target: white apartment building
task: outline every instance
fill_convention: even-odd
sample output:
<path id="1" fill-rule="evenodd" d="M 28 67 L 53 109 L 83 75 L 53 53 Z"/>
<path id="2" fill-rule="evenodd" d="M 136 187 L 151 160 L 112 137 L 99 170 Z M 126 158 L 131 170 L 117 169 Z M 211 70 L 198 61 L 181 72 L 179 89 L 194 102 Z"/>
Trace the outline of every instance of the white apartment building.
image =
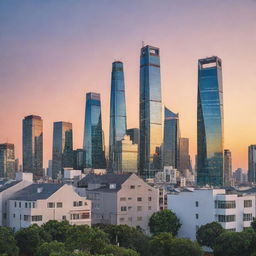
<path id="1" fill-rule="evenodd" d="M 16 179 L 14 180 L 1 180 L 0 183 L 0 226 L 9 226 L 8 201 L 8 200 L 13 194 L 22 189 L 32 184 L 33 182 L 33 175 L 34 174 L 30 173 L 17 172 L 16 175 Z"/>
<path id="2" fill-rule="evenodd" d="M 180 220 L 182 225 L 178 233 L 178 237 L 189 238 L 192 240 L 196 240 L 196 230 L 202 225 L 216 221 L 222 225 L 224 229 L 232 231 L 241 231 L 245 228 L 249 227 L 251 222 L 255 216 L 255 196 L 247 194 L 227 194 L 225 189 L 194 189 L 190 188 L 168 194 L 168 208 L 174 212 Z"/>
<path id="3" fill-rule="evenodd" d="M 76 193 L 73 186 L 65 184 L 55 184 L 44 183 L 40 184 L 33 184 L 15 193 L 9 200 L 9 211 L 10 221 L 9 226 L 15 231 L 29 226 L 33 224 L 38 224 L 39 226 L 50 220 L 55 220 L 59 221 L 66 220 L 72 225 L 80 225 L 82 224 L 91 225 L 91 202 L 80 196 Z"/>
<path id="4" fill-rule="evenodd" d="M 92 223 L 117 224 L 115 225 L 125 224 L 132 227 L 140 226 L 144 231 L 145 233 L 149 233 L 149 229 L 148 225 L 149 219 L 153 213 L 159 210 L 159 200 L 158 189 L 152 187 L 145 182 L 135 174 L 121 174 L 107 173 L 109 174 L 101 175 L 89 174 L 79 182 L 78 186 L 85 188 L 88 199 L 92 200 Z"/>

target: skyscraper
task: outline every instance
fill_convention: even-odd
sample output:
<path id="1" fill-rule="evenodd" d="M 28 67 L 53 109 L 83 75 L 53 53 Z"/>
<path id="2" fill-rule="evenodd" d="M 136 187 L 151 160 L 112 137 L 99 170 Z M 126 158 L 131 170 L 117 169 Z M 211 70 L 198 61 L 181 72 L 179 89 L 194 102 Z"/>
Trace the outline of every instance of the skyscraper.
<path id="1" fill-rule="evenodd" d="M 181 171 L 183 173 L 186 171 L 184 170 L 188 170 L 192 171 L 191 162 L 189 152 L 189 139 L 187 138 L 179 138 L 179 153 L 178 170 Z"/>
<path id="2" fill-rule="evenodd" d="M 31 116 L 26 116 L 23 120 L 23 171 L 26 172 L 32 172 L 35 180 L 43 176 L 43 121 L 41 117 L 40 116 L 30 115 Z"/>
<path id="3" fill-rule="evenodd" d="M 118 172 L 118 158 L 119 154 L 117 154 L 117 146 L 118 142 L 122 140 L 126 133 L 127 124 L 126 123 L 126 113 L 125 94 L 124 75 L 123 66 L 123 62 L 117 61 L 112 63 L 112 71 L 111 86 L 110 109 L 110 119 L 109 142 L 109 170 Z"/>
<path id="4" fill-rule="evenodd" d="M 0 144 L 0 178 L 7 178 L 14 179 L 15 177 L 15 159 L 14 144 L 6 143 L 2 144 Z"/>
<path id="5" fill-rule="evenodd" d="M 139 144 L 139 129 L 137 128 L 129 128 L 131 129 L 127 129 L 126 134 L 129 135 L 131 140 L 132 140 L 133 144 Z"/>
<path id="6" fill-rule="evenodd" d="M 141 49 L 140 64 L 140 112 L 139 116 L 140 130 L 139 157 L 139 165 L 140 175 L 144 178 L 150 178 L 154 177 L 156 172 L 160 170 L 162 166 L 161 159 L 162 131 L 162 105 L 161 90 L 160 67 L 160 61 L 159 48 L 154 47 L 147 45 Z"/>
<path id="7" fill-rule="evenodd" d="M 60 121 L 61 122 L 54 122 L 53 135 L 53 139 L 52 160 L 52 178 L 54 179 L 58 179 L 58 175 L 62 173 L 63 168 L 68 167 L 73 167 L 73 140 L 72 123 Z"/>
<path id="8" fill-rule="evenodd" d="M 248 148 L 248 178 L 249 182 L 256 182 L 256 145 L 250 145 Z"/>
<path id="9" fill-rule="evenodd" d="M 225 149 L 224 152 L 224 184 L 225 186 L 229 186 L 231 185 L 232 173 L 232 158 L 231 151 L 229 149 Z"/>
<path id="10" fill-rule="evenodd" d="M 84 129 L 84 137 L 83 148 L 85 152 L 85 167 L 88 168 L 100 169 L 106 167 L 106 163 L 104 151 L 103 138 L 102 124 L 101 109 L 101 105 L 100 94 L 91 92 L 86 94 L 85 122 Z"/>
<path id="11" fill-rule="evenodd" d="M 198 90 L 197 113 L 197 183 L 199 186 L 203 186 L 207 184 L 214 186 L 223 186 L 223 99 L 222 76 L 222 63 L 220 58 L 215 56 L 198 60 Z"/>
<path id="12" fill-rule="evenodd" d="M 163 155 L 163 165 L 166 166 L 172 166 L 172 167 L 177 169 L 178 167 L 179 146 L 179 139 L 180 135 L 179 124 L 179 115 L 172 112 L 172 111 L 165 107 L 164 120 L 164 134 Z"/>

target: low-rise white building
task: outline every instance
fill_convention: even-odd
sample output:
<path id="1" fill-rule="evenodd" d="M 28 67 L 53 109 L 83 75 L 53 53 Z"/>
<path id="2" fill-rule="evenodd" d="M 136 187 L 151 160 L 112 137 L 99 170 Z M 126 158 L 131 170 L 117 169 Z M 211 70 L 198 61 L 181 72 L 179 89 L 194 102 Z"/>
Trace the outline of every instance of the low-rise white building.
<path id="1" fill-rule="evenodd" d="M 216 221 L 222 225 L 224 229 L 231 231 L 241 231 L 245 228 L 249 227 L 251 222 L 255 216 L 255 196 L 247 194 L 227 194 L 225 189 L 194 189 L 190 188 L 168 194 L 168 209 L 172 210 L 177 216 L 179 218 L 182 225 L 178 234 L 179 237 L 189 238 L 192 240 L 196 240 L 196 230 L 202 225 Z"/>
<path id="2" fill-rule="evenodd" d="M 30 173 L 17 172 L 16 175 L 16 179 L 14 180 L 1 180 L 0 183 L 0 226 L 9 226 L 9 218 L 8 209 L 7 204 L 8 206 L 8 200 L 13 194 L 22 189 L 32 184 L 33 182 L 33 175 L 34 174 Z"/>
<path id="3" fill-rule="evenodd" d="M 67 220 L 71 224 L 79 225 L 84 224 L 91 225 L 91 202 L 83 197 L 79 196 L 71 185 L 63 184 L 54 184 L 44 183 L 42 184 L 33 184 L 15 193 L 9 200 L 9 213 L 10 219 L 9 226 L 15 231 L 29 226 L 35 224 L 41 225 L 50 220 L 59 220 L 57 221 Z"/>
<path id="4" fill-rule="evenodd" d="M 148 225 L 149 219 L 153 213 L 159 210 L 159 202 L 158 189 L 155 188 L 149 185 L 135 174 L 121 174 L 107 173 L 109 174 L 101 175 L 89 174 L 77 184 L 81 188 L 85 188 L 87 198 L 92 200 L 92 223 L 96 224 L 97 223 L 112 224 L 116 225 L 125 224 L 132 227 L 140 226 L 146 233 L 149 233 L 149 229 Z"/>

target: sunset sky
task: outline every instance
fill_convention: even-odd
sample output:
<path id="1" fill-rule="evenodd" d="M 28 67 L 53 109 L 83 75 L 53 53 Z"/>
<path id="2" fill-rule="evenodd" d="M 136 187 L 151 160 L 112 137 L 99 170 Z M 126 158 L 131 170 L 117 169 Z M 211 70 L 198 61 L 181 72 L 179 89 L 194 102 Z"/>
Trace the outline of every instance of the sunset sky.
<path id="1" fill-rule="evenodd" d="M 106 143 L 108 143 L 111 65 L 114 60 L 122 60 L 124 64 L 128 128 L 138 127 L 139 99 L 139 57 L 142 41 L 160 48 L 163 103 L 171 110 L 180 114 L 181 136 L 190 138 L 190 151 L 193 162 L 196 151 L 196 112 L 197 90 L 197 59 L 217 54 L 222 59 L 223 69 L 224 107 L 224 146 L 232 151 L 233 159 L 233 169 L 241 167 L 247 170 L 247 149 L 249 144 L 256 144 L 256 1 L 251 0 L 99 0 L 1 0 L 0 4 L 0 143 L 8 142 L 15 144 L 17 157 L 22 161 L 22 120 L 24 116 L 32 114 L 39 115 L 44 119 L 44 168 L 51 157 L 53 125 L 53 121 L 68 121 L 73 123 L 74 139 L 74 148 L 82 148 L 84 121 L 85 93 L 91 91 L 101 93 L 103 122 Z"/>

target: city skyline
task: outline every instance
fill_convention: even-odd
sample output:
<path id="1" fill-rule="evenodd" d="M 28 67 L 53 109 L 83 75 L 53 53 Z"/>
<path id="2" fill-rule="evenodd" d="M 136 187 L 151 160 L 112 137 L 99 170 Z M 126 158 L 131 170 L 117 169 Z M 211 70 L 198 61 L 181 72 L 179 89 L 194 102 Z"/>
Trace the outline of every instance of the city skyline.
<path id="1" fill-rule="evenodd" d="M 247 170 L 247 149 L 249 144 L 255 144 L 256 138 L 255 132 L 256 122 L 253 118 L 254 108 L 252 104 L 255 95 L 253 90 L 255 83 L 255 66 L 254 62 L 255 52 L 250 50 L 256 39 L 254 34 L 248 31 L 255 31 L 255 2 L 249 1 L 246 7 L 241 5 L 237 0 L 233 7 L 233 14 L 229 14 L 229 24 L 221 15 L 227 11 L 230 0 L 218 7 L 220 12 L 215 19 L 215 25 L 206 21 L 204 25 L 198 23 L 199 11 L 194 11 L 190 18 L 185 18 L 184 27 L 180 25 L 175 36 L 170 37 L 169 33 L 163 37 L 160 30 L 155 35 L 151 34 L 155 25 L 144 32 L 145 25 L 139 24 L 133 33 L 134 37 L 121 36 L 114 35 L 118 40 L 117 48 L 110 50 L 111 40 L 106 40 L 106 34 L 96 35 L 91 33 L 92 39 L 103 37 L 102 42 L 90 47 L 94 49 L 92 55 L 88 50 L 88 43 L 82 46 L 85 41 L 84 32 L 79 25 L 73 32 L 69 26 L 68 31 L 60 30 L 60 35 L 68 41 L 61 43 L 54 39 L 59 37 L 55 30 L 60 27 L 56 22 L 52 23 L 54 28 L 40 45 L 43 53 L 39 53 L 36 44 L 44 34 L 33 34 L 33 26 L 26 29 L 24 25 L 20 24 L 10 37 L 9 30 L 21 19 L 19 15 L 11 22 L 5 14 L 3 24 L 8 27 L 2 32 L 8 37 L 0 38 L 4 50 L 1 54 L 1 93 L 0 100 L 3 105 L 0 115 L 2 125 L 0 135 L 0 143 L 8 142 L 15 144 L 15 155 L 22 161 L 21 152 L 22 145 L 21 126 L 22 118 L 28 115 L 33 114 L 41 116 L 44 121 L 44 168 L 52 155 L 52 123 L 59 120 L 70 121 L 74 126 L 74 148 L 81 148 L 83 139 L 84 94 L 94 90 L 102 95 L 102 109 L 103 129 L 105 133 L 106 149 L 108 145 L 109 107 L 109 96 L 111 63 L 116 58 L 122 57 L 126 70 L 126 94 L 132 101 L 127 101 L 127 129 L 138 127 L 139 54 L 142 38 L 148 44 L 159 47 L 161 51 L 161 73 L 163 97 L 163 103 L 180 115 L 181 129 L 181 135 L 190 139 L 190 153 L 193 160 L 196 150 L 196 117 L 197 59 L 217 54 L 222 60 L 223 65 L 225 117 L 224 130 L 224 147 L 231 149 L 234 169 L 241 167 Z M 164 3 L 157 12 L 157 17 L 167 6 L 175 7 L 178 13 L 187 13 L 191 1 L 181 1 L 180 6 L 175 0 L 173 4 Z M 39 16 L 35 23 L 39 25 L 39 32 L 45 32 L 44 27 L 47 23 L 43 16 L 43 12 L 36 9 Z M 198 25 L 198 31 L 188 33 L 190 20 Z M 202 5 L 199 10 L 217 10 L 211 3 Z M 182 43 L 185 33 L 188 38 L 192 34 L 191 45 Z M 68 35 L 74 32 L 75 38 L 73 46 L 69 45 Z M 133 10 L 143 5 L 133 1 L 128 10 Z M 12 10 L 12 7 L 5 3 L 1 3 L 1 10 Z M 134 22 L 139 20 L 137 15 L 143 12 L 138 10 L 134 17 L 131 28 L 135 26 Z M 152 12 L 157 3 L 151 0 L 148 10 Z M 218 42 L 210 43 L 217 34 L 222 35 Z M 81 16 L 77 8 L 84 5 L 80 2 L 72 8 Z M 100 34 L 105 26 L 98 24 L 96 31 Z M 207 25 L 213 33 L 200 38 L 207 30 Z M 124 26 L 129 28 L 127 15 L 124 15 Z M 25 10 L 24 6 L 19 11 L 13 7 L 15 12 L 21 15 Z M 78 25 L 79 21 L 72 16 L 71 24 Z M 14 100 L 11 106 L 6 105 L 11 95 Z M 43 5 L 44 11 L 53 6 L 48 3 Z M 68 4 L 67 2 L 59 14 L 63 18 L 63 13 Z M 58 11 L 54 8 L 49 14 L 52 22 L 52 15 Z M 111 6 L 115 9 L 119 6 L 122 13 L 125 5 Z M 106 54 L 99 66 L 98 62 L 104 52 Z M 167 24 L 173 19 L 165 17 Z M 27 45 L 27 40 L 36 39 Z M 149 24 L 153 25 L 153 20 L 149 19 Z M 24 30 L 25 36 L 19 34 Z M 31 20 L 28 16 L 25 23 Z M 214 11 L 209 16 L 215 16 Z M 243 41 L 243 35 L 248 37 Z M 60 57 L 64 52 L 66 57 Z M 227 35 L 223 33 L 229 29 Z M 16 38 L 20 38 L 17 45 Z M 50 56 L 59 47 L 55 54 Z M 115 21 L 120 16 L 115 16 Z M 199 42 L 201 47 L 196 47 Z M 77 51 L 74 46 L 79 46 Z M 30 8 L 36 8 L 33 4 Z M 173 31 L 174 25 L 169 31 Z M 81 56 L 77 55 L 81 50 Z M 164 27 L 165 33 L 168 28 Z M 88 7 L 93 8 L 93 4 Z"/>

